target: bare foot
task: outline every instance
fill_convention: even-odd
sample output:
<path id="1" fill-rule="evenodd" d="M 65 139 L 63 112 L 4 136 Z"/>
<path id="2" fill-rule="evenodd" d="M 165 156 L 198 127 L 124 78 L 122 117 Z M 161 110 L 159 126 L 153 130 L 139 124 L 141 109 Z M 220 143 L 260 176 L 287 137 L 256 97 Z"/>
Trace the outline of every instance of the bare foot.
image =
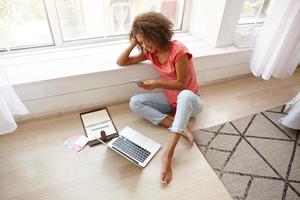
<path id="1" fill-rule="evenodd" d="M 161 183 L 168 184 L 169 184 L 172 179 L 172 173 L 171 160 L 172 158 L 167 156 L 167 153 L 165 152 L 162 158 L 162 163 L 161 174 L 161 178 L 160 176 Z"/>
<path id="2" fill-rule="evenodd" d="M 184 138 L 188 140 L 188 142 L 192 145 L 194 142 L 194 138 L 195 140 L 194 136 L 191 131 L 187 128 L 184 132 L 183 137 L 184 135 Z"/>

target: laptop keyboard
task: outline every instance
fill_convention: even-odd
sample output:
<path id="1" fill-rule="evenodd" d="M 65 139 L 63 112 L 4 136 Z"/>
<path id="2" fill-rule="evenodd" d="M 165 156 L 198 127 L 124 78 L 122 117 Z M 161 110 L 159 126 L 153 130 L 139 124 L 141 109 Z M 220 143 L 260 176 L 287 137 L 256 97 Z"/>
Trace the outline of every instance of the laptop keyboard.
<path id="1" fill-rule="evenodd" d="M 135 159 L 141 163 L 145 161 L 150 154 L 150 152 L 142 147 L 138 145 L 133 142 L 122 136 L 120 136 L 112 145 Z"/>

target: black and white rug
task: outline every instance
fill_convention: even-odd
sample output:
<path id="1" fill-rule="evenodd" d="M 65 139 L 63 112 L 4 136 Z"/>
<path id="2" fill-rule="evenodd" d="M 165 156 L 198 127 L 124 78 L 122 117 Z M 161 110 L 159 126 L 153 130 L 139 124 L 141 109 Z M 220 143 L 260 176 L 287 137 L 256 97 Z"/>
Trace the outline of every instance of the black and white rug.
<path id="1" fill-rule="evenodd" d="M 299 131 L 286 128 L 276 121 L 287 114 L 283 112 L 283 106 L 282 106 L 247 117 L 209 128 L 194 131 L 197 145 L 227 189 L 231 194 L 233 199 L 244 200 L 275 200 L 280 199 L 293 200 L 300 199 L 300 144 Z"/>

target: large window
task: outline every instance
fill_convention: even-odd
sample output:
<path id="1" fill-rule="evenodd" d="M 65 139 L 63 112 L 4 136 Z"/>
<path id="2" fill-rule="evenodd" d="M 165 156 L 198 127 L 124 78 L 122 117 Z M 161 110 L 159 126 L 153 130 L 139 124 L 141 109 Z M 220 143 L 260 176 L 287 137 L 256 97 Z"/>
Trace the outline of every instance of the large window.
<path id="1" fill-rule="evenodd" d="M 52 45 L 59 46 L 70 44 L 81 43 L 97 39 L 99 41 L 109 37 L 113 37 L 127 34 L 130 29 L 130 26 L 135 16 L 141 12 L 152 11 L 160 12 L 167 16 L 174 24 L 174 30 L 181 30 L 185 5 L 185 0 L 92 0 L 1 0 L 0 3 L 0 50 L 3 51 Z"/>
<path id="2" fill-rule="evenodd" d="M 241 48 L 254 48 L 257 39 L 263 30 L 263 27 L 265 19 L 269 13 L 270 5 L 271 7 L 272 0 L 246 0 L 244 3 L 239 21 L 239 25 L 235 34 L 233 43 L 236 47 Z"/>
<path id="3" fill-rule="evenodd" d="M 239 24 L 247 24 L 260 23 L 264 22 L 264 18 L 268 15 L 268 11 L 270 6 L 270 2 L 273 0 L 246 0 L 243 7 L 241 14 L 241 18 L 240 19 Z"/>
<path id="4" fill-rule="evenodd" d="M 13 47 L 18 48 L 38 46 L 45 45 L 49 45 L 53 44 L 51 33 L 48 24 L 47 16 L 45 11 L 43 2 L 39 0 L 1 0 L 0 3 L 0 49 L 8 50 Z"/>

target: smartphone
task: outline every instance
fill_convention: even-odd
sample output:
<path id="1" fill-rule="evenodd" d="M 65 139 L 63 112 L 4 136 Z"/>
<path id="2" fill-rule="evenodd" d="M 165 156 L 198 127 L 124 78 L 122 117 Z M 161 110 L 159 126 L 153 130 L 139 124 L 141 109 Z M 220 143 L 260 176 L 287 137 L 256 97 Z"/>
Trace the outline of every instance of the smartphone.
<path id="1" fill-rule="evenodd" d="M 143 81 L 141 80 L 131 80 L 131 82 L 137 84 L 138 85 L 143 83 Z"/>

